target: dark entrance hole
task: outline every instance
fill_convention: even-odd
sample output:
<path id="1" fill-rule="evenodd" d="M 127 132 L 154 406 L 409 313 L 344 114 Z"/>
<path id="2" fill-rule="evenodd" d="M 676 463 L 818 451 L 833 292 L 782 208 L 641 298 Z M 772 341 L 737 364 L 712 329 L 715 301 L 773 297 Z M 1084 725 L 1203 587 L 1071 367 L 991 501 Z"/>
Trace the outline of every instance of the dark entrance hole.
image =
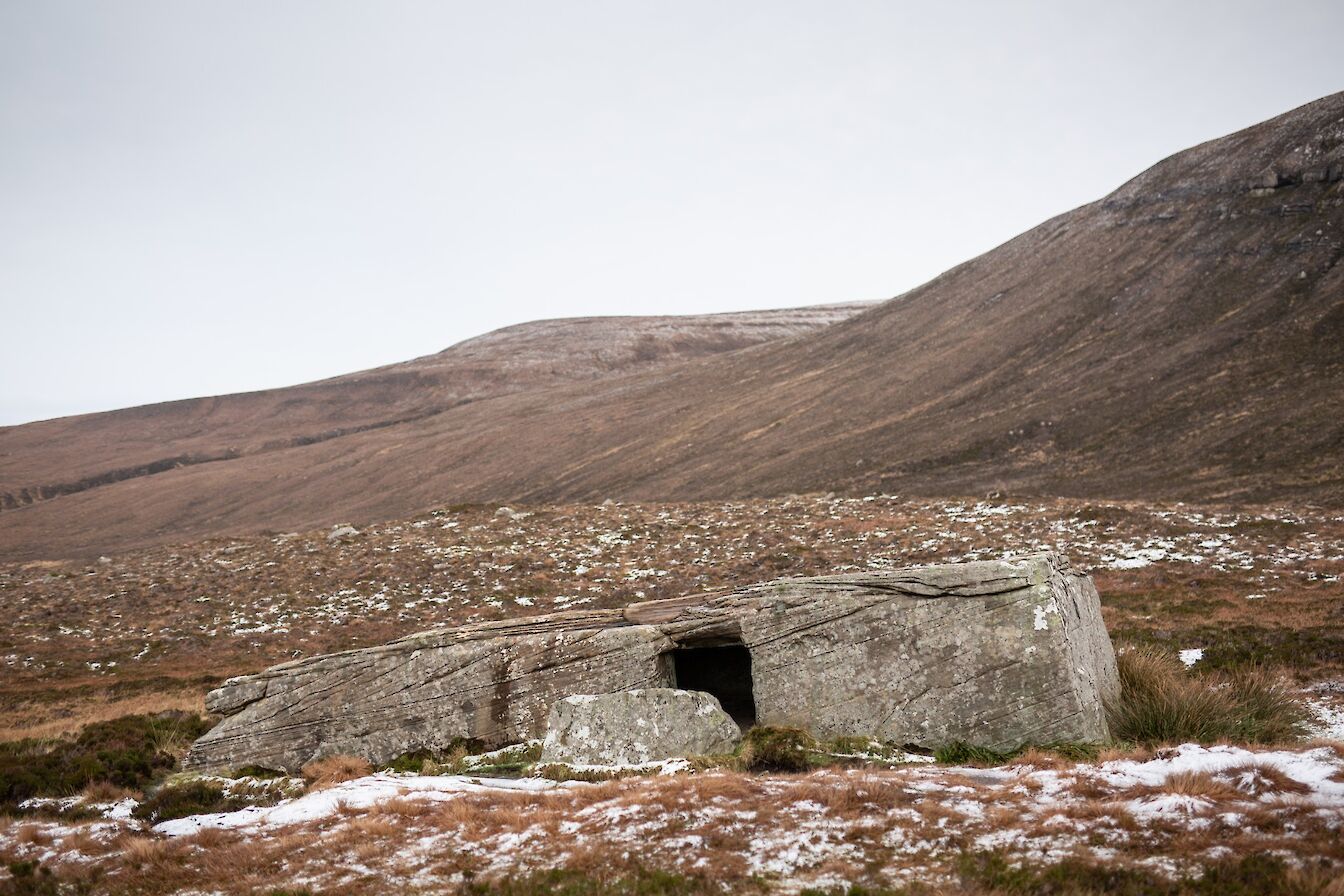
<path id="1" fill-rule="evenodd" d="M 725 711 L 745 730 L 756 723 L 756 712 L 753 691 L 750 651 L 744 646 L 740 645 L 678 648 L 672 651 L 673 685 L 681 689 L 707 692 L 717 698 Z"/>

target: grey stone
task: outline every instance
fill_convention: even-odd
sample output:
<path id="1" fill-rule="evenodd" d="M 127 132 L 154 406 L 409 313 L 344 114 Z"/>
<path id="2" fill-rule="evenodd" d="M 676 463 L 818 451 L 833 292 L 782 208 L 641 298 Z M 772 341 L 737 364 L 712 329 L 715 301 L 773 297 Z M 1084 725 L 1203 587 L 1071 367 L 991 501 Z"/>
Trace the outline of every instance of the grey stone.
<path id="1" fill-rule="evenodd" d="M 334 528 L 327 536 L 328 542 L 334 542 L 350 536 L 357 535 L 359 530 L 349 525 L 343 525 Z"/>
<path id="2" fill-rule="evenodd" d="M 704 692 L 664 688 L 647 688 L 615 693 L 570 696 L 557 701 L 549 713 L 541 761 L 580 765 L 636 765 L 669 758 L 730 753 L 740 740 L 740 729 L 712 695 Z"/>
<path id="3" fill-rule="evenodd" d="M 1108 738 L 1102 702 L 1119 692 L 1115 661 L 1092 581 L 1053 553 L 1019 558 L 779 580 L 728 591 L 633 604 L 622 609 L 574 611 L 418 633 L 381 646 L 298 660 L 227 682 L 206 697 L 209 711 L 228 716 L 194 745 L 185 762 L 190 769 L 218 769 L 254 764 L 292 772 L 322 754 L 352 753 L 380 763 L 410 750 L 446 748 L 455 737 L 476 737 L 493 747 L 542 736 L 550 707 L 566 696 L 669 687 L 710 691 L 743 723 L 804 726 L 820 737 L 852 735 L 934 747 L 958 740 L 994 748 L 1058 741 L 1099 742 Z M 746 694 L 748 708 L 729 702 Z"/>

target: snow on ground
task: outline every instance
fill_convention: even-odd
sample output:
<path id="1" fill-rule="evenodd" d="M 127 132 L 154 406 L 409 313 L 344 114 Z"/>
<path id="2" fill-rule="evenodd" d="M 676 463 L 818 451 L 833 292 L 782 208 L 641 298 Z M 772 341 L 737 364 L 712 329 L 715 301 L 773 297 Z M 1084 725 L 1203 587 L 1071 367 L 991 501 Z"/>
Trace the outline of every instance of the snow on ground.
<path id="1" fill-rule="evenodd" d="M 1308 705 L 1316 717 L 1315 723 L 1308 723 L 1313 734 L 1323 738 L 1344 741 L 1344 680 L 1319 682 L 1307 690 L 1315 696 L 1308 700 Z"/>
<path id="2" fill-rule="evenodd" d="M 493 791 L 543 791 L 571 785 L 540 779 L 514 779 L 459 776 L 427 776 L 391 773 L 378 774 L 346 782 L 268 807 L 249 807 L 238 811 L 191 816 L 159 823 L 154 829 L 159 833 L 171 836 L 195 834 L 206 828 L 275 828 L 320 820 L 342 811 L 367 808 L 392 799 L 403 798 L 427 800 L 453 799 L 457 794 Z"/>
<path id="3" fill-rule="evenodd" d="M 1080 775 L 1093 777 L 1115 788 L 1160 787 L 1174 776 L 1207 773 L 1215 776 L 1233 770 L 1249 768 L 1270 768 L 1309 788 L 1309 798 L 1325 805 L 1344 808 L 1344 780 L 1338 780 L 1342 765 L 1339 755 L 1330 747 L 1321 747 L 1304 750 L 1279 750 L 1257 751 L 1226 745 L 1205 747 L 1194 744 L 1186 744 L 1162 752 L 1148 761 L 1119 760 L 1100 764 L 1093 769 L 1080 765 L 1077 770 Z"/>
<path id="4" fill-rule="evenodd" d="M 1112 626 L 1160 637 L 1197 669 L 1220 662 L 1219 630 L 1306 630 L 1329 651 L 1344 568 L 1344 518 L 1267 508 L 1246 512 L 1078 501 L 994 502 L 806 496 L 748 502 L 538 507 L 525 518 L 496 517 L 494 508 L 439 511 L 409 522 L 372 526 L 336 543 L 325 532 L 215 541 L 122 555 L 106 563 L 47 567 L 0 564 L 0 611 L 9 617 L 16 646 L 0 657 L 0 667 L 45 686 L 49 675 L 70 673 L 110 682 L 169 661 L 245 672 L 281 659 L 385 640 L 423 628 L 581 606 L 615 606 L 781 576 L 965 560 L 1057 549 L 1099 577 Z M 823 771 L 799 777 L 675 773 L 589 786 L 451 776 L 376 775 L 266 808 L 179 820 L 149 832 L 121 806 L 103 821 L 0 820 L 0 859 L 104 864 L 130 874 L 110 844 L 120 837 L 146 838 L 190 867 L 205 844 L 243 841 L 284 854 L 278 865 L 291 867 L 294 881 L 317 891 L 354 881 L 395 877 L 407 892 L 441 889 L 468 870 L 484 875 L 522 867 L 558 867 L 597 850 L 614 864 L 640 857 L 655 867 L 740 881 L 757 872 L 787 888 L 840 885 L 865 867 L 881 868 L 881 881 L 936 878 L 940 862 L 969 844 L 1037 862 L 1075 855 L 1178 873 L 1199 861 L 1260 850 L 1344 864 L 1344 762 L 1330 748 L 1258 751 L 1186 746 L 1148 758 L 1058 768 L 954 769 L 939 767 Z M 1316 685 L 1311 697 L 1320 737 L 1344 738 L 1343 681 Z M 289 834 L 323 838 L 318 858 L 286 852 Z M 1178 616 L 1166 609 L 1188 599 L 1199 611 Z M 217 890 L 203 877 L 196 891 Z"/>
<path id="5" fill-rule="evenodd" d="M 102 802 L 98 801 L 87 801 L 80 796 L 68 797 L 39 797 L 26 800 L 18 804 L 21 810 L 42 812 L 58 816 L 77 811 L 96 814 L 109 819 L 129 819 L 139 802 L 132 798 L 124 798 L 119 800 Z"/>
<path id="6" fill-rule="evenodd" d="M 378 773 L 271 806 L 167 821 L 147 831 L 188 875 L 218 867 L 219 851 L 243 842 L 256 866 L 282 868 L 286 877 L 265 880 L 263 889 L 299 883 L 317 891 L 368 883 L 372 893 L 392 880 L 399 892 L 433 892 L 461 882 L 465 873 L 478 878 L 584 863 L 626 868 L 630 862 L 685 874 L 708 874 L 729 883 L 758 877 L 785 891 L 850 883 L 891 884 L 916 879 L 936 882 L 966 848 L 1001 850 L 1011 859 L 1041 864 L 1073 857 L 1182 875 L 1221 856 L 1267 851 L 1305 862 L 1344 867 L 1344 752 L 1333 746 L 1264 750 L 1188 744 L 1149 755 L 1094 763 L 1009 766 L 985 769 L 923 765 L 897 768 L 827 769 L 804 775 L 750 775 L 720 771 L 639 777 L 598 784 Z M 31 858 L 131 874 L 115 844 L 143 827 L 123 817 L 84 824 L 33 820 L 0 822 L 0 854 L 10 861 Z"/>

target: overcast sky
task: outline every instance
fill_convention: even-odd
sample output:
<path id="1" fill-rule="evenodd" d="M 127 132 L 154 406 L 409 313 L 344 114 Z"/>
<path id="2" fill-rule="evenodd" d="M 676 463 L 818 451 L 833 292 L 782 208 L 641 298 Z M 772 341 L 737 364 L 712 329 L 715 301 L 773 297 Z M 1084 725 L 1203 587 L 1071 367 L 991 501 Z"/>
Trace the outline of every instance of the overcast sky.
<path id="1" fill-rule="evenodd" d="M 1068 208 L 1098 198 L 1162 157 L 1344 88 L 1344 3 L 1333 0 L 987 3 L 731 2 L 245 2 L 0 0 L 0 424 L 157 401 L 291 384 L 423 355 L 500 326 L 543 317 L 721 311 L 892 297 Z"/>

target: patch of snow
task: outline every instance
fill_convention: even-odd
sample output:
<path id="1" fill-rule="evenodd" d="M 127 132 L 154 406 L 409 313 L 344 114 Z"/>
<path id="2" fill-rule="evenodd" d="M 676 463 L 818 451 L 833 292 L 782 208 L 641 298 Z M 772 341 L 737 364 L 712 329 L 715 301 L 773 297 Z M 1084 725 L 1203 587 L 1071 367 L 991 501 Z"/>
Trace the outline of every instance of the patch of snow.
<path id="1" fill-rule="evenodd" d="M 537 779 L 494 779 L 465 776 L 427 776 L 380 773 L 344 783 L 269 807 L 250 807 L 231 812 L 204 814 L 166 821 L 154 826 L 156 832 L 170 836 L 191 835 L 208 828 L 274 828 L 314 821 L 333 815 L 345 808 L 365 808 L 395 798 L 440 801 L 453 799 L 461 794 L 495 791 L 541 791 L 577 785 L 573 782 L 560 783 Z"/>
<path id="2" fill-rule="evenodd" d="M 1207 827 L 1211 823 L 1211 819 L 1198 817 L 1213 805 L 1212 801 L 1202 797 L 1173 793 L 1168 793 L 1131 801 L 1124 805 L 1135 816 L 1153 816 L 1162 818 L 1182 820 L 1188 827 L 1195 828 Z"/>
<path id="3" fill-rule="evenodd" d="M 1319 737 L 1337 740 L 1344 740 L 1344 704 L 1337 703 L 1333 704 L 1323 700 L 1308 701 L 1308 706 L 1317 718 L 1316 724 L 1309 724 L 1313 734 Z"/>
<path id="4" fill-rule="evenodd" d="M 1312 788 L 1318 798 L 1333 804 L 1344 804 L 1344 783 L 1333 779 L 1340 771 L 1340 762 L 1331 749 L 1324 747 L 1300 751 L 1287 750 L 1256 752 L 1242 748 L 1224 745 L 1205 747 L 1194 744 L 1185 744 L 1160 753 L 1158 757 L 1148 761 L 1118 760 L 1094 767 L 1078 766 L 1079 774 L 1094 776 L 1117 788 L 1138 786 L 1159 787 L 1174 774 L 1205 772 L 1211 774 L 1238 767 L 1252 765 L 1271 767 L 1288 777 Z"/>
<path id="5" fill-rule="evenodd" d="M 1179 652 L 1179 657 L 1182 662 L 1188 669 L 1203 658 L 1204 648 L 1191 648 L 1189 649 L 1184 649 Z"/>
<path id="6" fill-rule="evenodd" d="M 58 814 L 63 814 L 74 810 L 96 813 L 107 819 L 124 820 L 131 818 L 131 813 L 138 804 L 137 800 L 130 798 L 107 802 L 87 801 L 81 796 L 68 797 L 36 797 L 25 800 L 18 805 L 21 810 L 44 810 Z"/>

